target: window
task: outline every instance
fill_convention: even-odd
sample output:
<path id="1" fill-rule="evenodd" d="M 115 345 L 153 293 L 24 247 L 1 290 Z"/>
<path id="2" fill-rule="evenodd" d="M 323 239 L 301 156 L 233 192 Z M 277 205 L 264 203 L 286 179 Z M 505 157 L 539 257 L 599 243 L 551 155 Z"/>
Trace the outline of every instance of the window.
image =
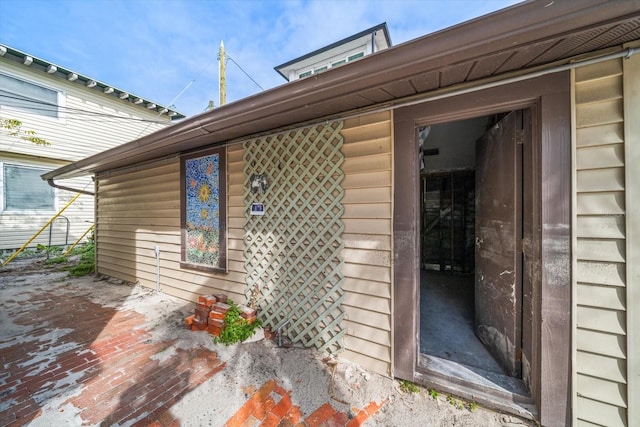
<path id="1" fill-rule="evenodd" d="M 28 112 L 32 114 L 49 117 L 59 118 L 59 92 L 48 88 L 0 73 L 0 105 Z"/>
<path id="2" fill-rule="evenodd" d="M 55 190 L 46 182 L 41 179 L 40 175 L 48 172 L 48 170 L 35 168 L 4 164 L 3 167 L 3 210 L 8 211 L 22 211 L 26 210 L 43 211 L 55 211 Z"/>
<path id="3" fill-rule="evenodd" d="M 226 150 L 222 148 L 183 156 L 181 162 L 181 266 L 208 271 L 226 271 L 227 266 L 226 245 Z"/>
<path id="4" fill-rule="evenodd" d="M 352 61 L 362 57 L 364 56 L 364 52 L 360 52 L 360 53 L 355 54 L 348 57 L 348 61 Z"/>
<path id="5" fill-rule="evenodd" d="M 326 71 L 328 68 L 328 66 L 321 66 L 323 67 L 316 68 L 314 71 L 315 74 L 320 73 Z"/>
<path id="6" fill-rule="evenodd" d="M 307 77 L 311 75 L 312 75 L 312 70 L 308 70 L 310 71 L 307 71 L 303 73 L 299 74 L 299 78 L 302 78 Z"/>
<path id="7" fill-rule="evenodd" d="M 331 66 L 332 68 L 335 67 L 342 65 L 346 63 L 346 59 L 343 59 L 332 63 Z"/>

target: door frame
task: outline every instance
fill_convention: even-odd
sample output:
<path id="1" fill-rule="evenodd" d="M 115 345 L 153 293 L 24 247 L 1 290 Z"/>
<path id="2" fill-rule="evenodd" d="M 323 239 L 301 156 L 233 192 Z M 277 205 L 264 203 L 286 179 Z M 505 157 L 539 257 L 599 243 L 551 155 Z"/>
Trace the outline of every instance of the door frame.
<path id="1" fill-rule="evenodd" d="M 544 425 L 568 425 L 571 419 L 571 194 L 571 117 L 570 72 L 561 72 L 511 84 L 402 108 L 394 110 L 394 151 L 393 234 L 394 260 L 393 283 L 393 376 L 425 384 L 431 379 L 418 369 L 419 345 L 420 248 L 418 147 L 415 129 L 418 123 L 437 124 L 508 111 L 530 108 L 532 112 L 532 140 L 534 203 L 538 227 L 531 243 L 538 259 L 532 276 L 536 278 L 534 286 L 531 340 L 532 351 L 530 387 L 535 406 L 531 412 Z M 451 391 L 464 397 L 478 397 L 481 393 L 458 384 L 451 384 Z M 488 403 L 500 409 L 511 410 L 509 405 L 502 407 L 499 400 Z"/>

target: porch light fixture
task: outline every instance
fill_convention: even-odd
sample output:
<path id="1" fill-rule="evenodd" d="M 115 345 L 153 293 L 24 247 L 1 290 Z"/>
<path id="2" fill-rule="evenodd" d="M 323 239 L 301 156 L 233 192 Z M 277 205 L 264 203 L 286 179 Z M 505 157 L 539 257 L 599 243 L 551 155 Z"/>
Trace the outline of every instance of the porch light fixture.
<path id="1" fill-rule="evenodd" d="M 123 99 L 127 99 L 129 96 L 129 94 L 125 92 L 123 92 L 119 94 L 119 98 L 125 100 Z"/>
<path id="2" fill-rule="evenodd" d="M 156 108 L 156 104 L 154 103 L 150 103 L 146 105 L 146 108 L 151 109 L 152 109 Z"/>
<path id="3" fill-rule="evenodd" d="M 30 56 L 25 56 L 23 62 L 24 65 L 28 66 L 32 64 L 33 60 L 34 59 Z"/>
<path id="4" fill-rule="evenodd" d="M 57 69 L 57 66 L 50 64 L 47 68 L 47 73 L 52 74 L 56 73 Z"/>
<path id="5" fill-rule="evenodd" d="M 90 80 L 86 82 L 86 86 L 90 88 L 95 87 L 97 84 L 97 82 L 93 80 Z"/>
<path id="6" fill-rule="evenodd" d="M 78 79 L 78 75 L 75 73 L 69 73 L 67 77 L 67 80 L 72 81 L 74 81 Z"/>
<path id="7" fill-rule="evenodd" d="M 136 98 L 134 102 L 134 104 L 141 104 L 143 101 L 143 99 L 141 98 Z"/>
<path id="8" fill-rule="evenodd" d="M 108 87 L 104 88 L 103 92 L 106 94 L 110 94 L 114 92 L 114 88 L 112 87 Z"/>

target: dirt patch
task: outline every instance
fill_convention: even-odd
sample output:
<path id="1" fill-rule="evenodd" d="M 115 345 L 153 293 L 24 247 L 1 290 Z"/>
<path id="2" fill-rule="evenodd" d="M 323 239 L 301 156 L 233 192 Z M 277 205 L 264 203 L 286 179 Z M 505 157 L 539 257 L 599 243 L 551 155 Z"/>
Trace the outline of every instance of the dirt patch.
<path id="1" fill-rule="evenodd" d="M 478 426 L 529 425 L 518 418 L 490 411 L 441 395 L 434 400 L 424 388 L 410 394 L 400 390 L 399 382 L 367 371 L 352 363 L 310 350 L 295 347 L 284 350 L 267 339 L 229 347 L 214 344 L 209 333 L 186 331 L 182 320 L 193 311 L 194 305 L 145 288 L 113 280 L 95 280 L 93 276 L 72 279 L 63 271 L 45 266 L 41 259 L 19 260 L 0 270 L 0 299 L 4 306 L 0 313 L 0 358 L 3 368 L 0 377 L 0 425 L 144 425 L 155 421 L 162 425 L 208 426 L 257 425 L 261 423 L 304 423 L 308 426 L 333 425 L 402 426 L 409 425 Z"/>

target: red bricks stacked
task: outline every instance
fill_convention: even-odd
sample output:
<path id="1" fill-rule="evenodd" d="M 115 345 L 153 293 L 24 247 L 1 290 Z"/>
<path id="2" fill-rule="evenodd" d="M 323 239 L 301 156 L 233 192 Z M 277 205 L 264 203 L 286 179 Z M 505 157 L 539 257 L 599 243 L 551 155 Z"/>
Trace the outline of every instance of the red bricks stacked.
<path id="1" fill-rule="evenodd" d="M 227 303 L 227 295 L 221 293 L 213 295 L 201 295 L 196 306 L 194 315 L 189 316 L 185 320 L 186 327 L 194 331 L 206 330 L 211 334 L 219 337 L 223 329 L 225 316 L 230 307 Z M 239 307 L 241 317 L 251 323 L 256 320 L 256 311 L 241 304 Z"/>

